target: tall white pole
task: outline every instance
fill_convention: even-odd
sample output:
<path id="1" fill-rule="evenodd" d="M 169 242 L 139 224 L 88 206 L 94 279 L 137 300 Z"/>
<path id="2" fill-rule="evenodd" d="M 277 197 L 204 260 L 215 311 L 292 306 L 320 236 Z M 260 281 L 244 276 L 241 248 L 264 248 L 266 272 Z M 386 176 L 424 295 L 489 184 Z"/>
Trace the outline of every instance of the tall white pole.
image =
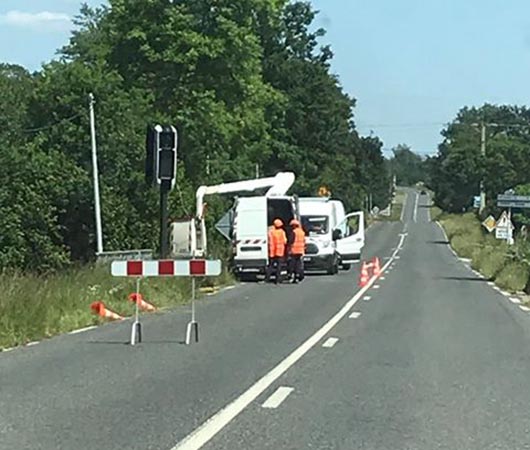
<path id="1" fill-rule="evenodd" d="M 101 218 L 100 198 L 99 187 L 99 180 L 97 159 L 96 136 L 95 130 L 94 97 L 91 92 L 89 95 L 90 123 L 92 151 L 92 162 L 93 172 L 94 194 L 95 211 L 96 233 L 97 253 L 98 255 L 103 253 L 103 242 Z"/>
<path id="2" fill-rule="evenodd" d="M 482 214 L 485 209 L 486 205 L 486 196 L 484 178 L 480 182 L 480 198 L 481 198 L 479 210 L 479 214 Z M 484 159 L 486 155 L 486 127 L 485 123 L 481 123 L 481 154 Z"/>

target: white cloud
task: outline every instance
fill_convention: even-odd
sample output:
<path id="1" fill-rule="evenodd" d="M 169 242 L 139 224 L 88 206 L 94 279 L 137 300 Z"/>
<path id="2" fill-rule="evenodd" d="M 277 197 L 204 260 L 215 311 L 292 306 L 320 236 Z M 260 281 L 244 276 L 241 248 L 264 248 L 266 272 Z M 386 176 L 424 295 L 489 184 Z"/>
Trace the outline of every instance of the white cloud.
<path id="1" fill-rule="evenodd" d="M 33 13 L 25 12 L 16 10 L 12 10 L 0 15 L 0 23 L 16 27 L 29 28 L 41 31 L 60 31 L 71 28 L 72 24 L 70 16 L 64 13 L 44 11 Z"/>

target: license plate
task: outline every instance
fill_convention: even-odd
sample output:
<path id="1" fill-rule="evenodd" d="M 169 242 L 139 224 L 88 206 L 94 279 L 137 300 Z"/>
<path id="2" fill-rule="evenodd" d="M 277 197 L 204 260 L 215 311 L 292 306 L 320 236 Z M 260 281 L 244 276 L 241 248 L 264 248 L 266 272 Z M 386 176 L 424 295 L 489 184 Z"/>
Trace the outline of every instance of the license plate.
<path id="1" fill-rule="evenodd" d="M 305 262 L 309 262 L 311 261 L 311 257 L 304 257 L 303 260 Z"/>

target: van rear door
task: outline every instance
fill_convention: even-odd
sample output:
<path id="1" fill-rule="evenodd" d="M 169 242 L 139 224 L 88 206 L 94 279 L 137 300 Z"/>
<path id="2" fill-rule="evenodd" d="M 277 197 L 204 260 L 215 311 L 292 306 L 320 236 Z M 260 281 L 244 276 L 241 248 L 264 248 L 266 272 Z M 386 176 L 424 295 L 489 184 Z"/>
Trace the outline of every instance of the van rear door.
<path id="1" fill-rule="evenodd" d="M 252 267 L 254 264 L 258 266 L 266 265 L 268 260 L 267 233 L 267 197 L 259 196 L 261 197 L 250 197 L 238 199 L 234 221 L 236 254 L 235 256 L 236 262 L 245 260 L 249 262 Z"/>
<path id="2" fill-rule="evenodd" d="M 348 264 L 360 260 L 362 248 L 364 247 L 365 237 L 364 212 L 361 211 L 348 214 L 343 220 L 335 229 L 340 230 L 341 238 L 336 241 L 336 247 L 341 259 L 341 263 Z"/>

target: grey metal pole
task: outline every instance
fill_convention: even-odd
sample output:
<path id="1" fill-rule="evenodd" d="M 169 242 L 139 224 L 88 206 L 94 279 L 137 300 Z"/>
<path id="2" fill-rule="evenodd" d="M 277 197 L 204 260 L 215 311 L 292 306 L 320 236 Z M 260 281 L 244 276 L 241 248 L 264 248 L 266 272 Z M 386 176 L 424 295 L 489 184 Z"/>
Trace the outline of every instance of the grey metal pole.
<path id="1" fill-rule="evenodd" d="M 480 204 L 479 213 L 482 214 L 485 208 L 486 204 L 486 195 L 484 181 L 484 176 L 480 183 Z M 485 123 L 481 123 L 481 154 L 483 158 L 486 156 L 486 127 Z"/>
<path id="2" fill-rule="evenodd" d="M 94 102 L 95 104 L 94 96 L 90 92 L 89 97 L 90 123 L 92 154 L 93 179 L 94 187 L 95 220 L 96 224 L 96 241 L 97 245 L 96 254 L 103 254 L 103 238 L 102 234 L 101 211 L 100 204 L 99 181 L 96 140 L 95 125 Z"/>

